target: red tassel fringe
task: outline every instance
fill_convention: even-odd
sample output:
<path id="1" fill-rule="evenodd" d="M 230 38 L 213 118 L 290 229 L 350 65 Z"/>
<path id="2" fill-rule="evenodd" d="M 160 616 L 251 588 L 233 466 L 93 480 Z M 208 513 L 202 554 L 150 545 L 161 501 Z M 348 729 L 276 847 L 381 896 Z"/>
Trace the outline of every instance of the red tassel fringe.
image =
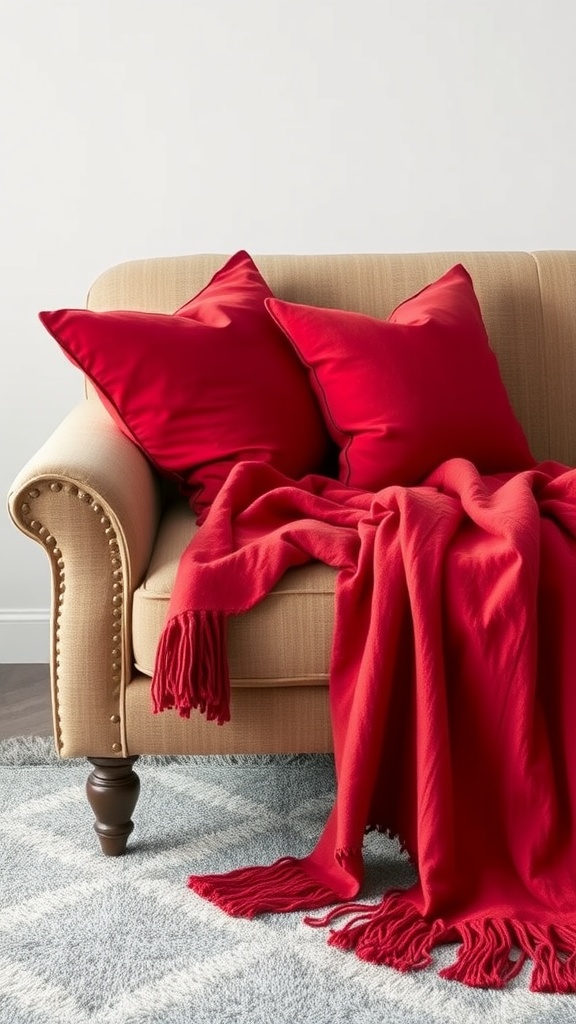
<path id="1" fill-rule="evenodd" d="M 576 928 L 572 926 L 568 927 L 554 925 L 545 927 L 515 921 L 516 944 L 522 949 L 525 956 L 533 960 L 534 964 L 530 985 L 531 992 L 550 993 L 572 994 L 576 993 Z"/>
<path id="2" fill-rule="evenodd" d="M 515 944 L 515 930 L 512 922 L 496 919 L 481 919 L 474 921 L 469 921 L 459 925 L 457 930 L 462 942 L 458 950 L 456 963 L 440 971 L 440 976 L 450 980 L 454 980 L 473 987 L 502 988 L 519 973 L 526 959 L 526 955 L 523 951 L 515 961 L 510 955 Z"/>
<path id="3" fill-rule="evenodd" d="M 384 964 L 403 972 L 425 968 L 432 963 L 431 951 L 436 946 L 461 939 L 455 963 L 440 971 L 440 977 L 474 987 L 501 989 L 520 972 L 527 959 L 534 961 L 530 987 L 532 992 L 576 994 L 576 928 L 556 926 L 544 927 L 508 919 L 482 918 L 446 928 L 442 920 L 428 921 L 417 911 L 412 902 L 401 893 L 391 892 L 377 905 L 342 905 L 335 908 L 322 919 L 304 919 L 311 926 L 321 927 L 346 914 L 355 914 L 342 929 L 330 931 L 329 944 L 344 950 L 353 950 L 360 959 L 379 964 Z M 520 954 L 512 956 L 514 949 Z"/>
<path id="4" fill-rule="evenodd" d="M 280 913 L 322 907 L 335 901 L 337 897 L 331 889 L 315 881 L 306 874 L 298 860 L 287 857 L 267 867 L 242 868 L 220 875 L 189 876 L 188 887 L 232 916 L 251 918 L 265 912 Z"/>
<path id="5" fill-rule="evenodd" d="M 432 964 L 432 950 L 439 945 L 461 940 L 455 963 L 440 971 L 440 977 L 473 987 L 501 989 L 518 974 L 528 959 L 534 961 L 530 988 L 533 992 L 576 994 L 576 927 L 544 926 L 509 919 L 481 918 L 446 927 L 442 919 L 428 921 L 402 892 L 392 891 L 377 905 L 340 904 L 322 918 L 305 918 L 305 923 L 315 927 L 325 927 L 338 918 L 351 913 L 353 917 L 340 929 L 331 929 L 328 943 L 342 950 L 354 951 L 360 959 L 406 972 L 426 968 Z M 333 890 L 313 880 L 294 858 L 284 858 L 269 867 L 242 868 L 222 875 L 191 876 L 187 882 L 190 888 L 232 916 L 251 918 L 264 912 L 281 913 L 326 906 L 338 899 Z"/>
<path id="6" fill-rule="evenodd" d="M 426 921 L 409 900 L 399 893 L 390 892 L 381 903 L 373 906 L 368 905 L 342 906 L 335 909 L 322 920 L 305 919 L 307 923 L 317 927 L 328 924 L 337 917 L 352 912 L 359 911 L 342 929 L 330 931 L 329 944 L 343 950 L 353 950 L 359 958 L 370 962 L 387 965 L 401 971 L 419 970 L 433 962 L 430 953 L 444 927 L 441 921 L 431 923 Z"/>
<path id="7" fill-rule="evenodd" d="M 189 718 L 192 709 L 198 709 L 209 720 L 216 720 L 220 725 L 230 720 L 230 689 L 226 641 L 226 618 L 223 613 L 203 609 L 172 617 L 163 630 L 157 652 L 152 688 L 152 701 L 154 713 L 175 708 L 181 717 Z"/>

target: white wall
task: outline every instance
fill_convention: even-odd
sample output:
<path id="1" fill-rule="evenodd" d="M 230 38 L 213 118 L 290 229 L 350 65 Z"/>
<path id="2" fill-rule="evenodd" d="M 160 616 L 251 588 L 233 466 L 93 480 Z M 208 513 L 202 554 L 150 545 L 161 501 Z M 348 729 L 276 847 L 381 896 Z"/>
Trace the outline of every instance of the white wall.
<path id="1" fill-rule="evenodd" d="M 82 305 L 89 283 L 107 266 L 129 258 L 200 251 L 304 252 L 576 247 L 576 71 L 576 6 L 568 0 L 109 0 L 3 0 L 0 31 L 0 200 L 1 302 L 0 488 L 5 494 L 15 473 L 79 396 L 82 382 L 35 319 L 38 309 Z M 0 661 L 47 660 L 48 567 L 42 549 L 20 536 L 4 514 L 0 519 Z"/>

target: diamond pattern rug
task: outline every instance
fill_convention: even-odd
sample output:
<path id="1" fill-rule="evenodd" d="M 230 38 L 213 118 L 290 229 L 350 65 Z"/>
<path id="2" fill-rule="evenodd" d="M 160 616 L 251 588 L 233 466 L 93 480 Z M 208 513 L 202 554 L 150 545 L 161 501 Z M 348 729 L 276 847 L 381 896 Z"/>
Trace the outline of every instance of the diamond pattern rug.
<path id="1" fill-rule="evenodd" d="M 83 788 L 89 767 L 84 761 L 57 762 L 49 740 L 27 739 L 0 742 L 0 1021 L 4 1024 L 287 1024 L 383 1024 L 564 1024 L 576 1022 L 576 998 L 530 994 L 525 971 L 503 992 L 470 989 L 440 979 L 433 969 L 407 975 L 363 962 L 326 944 L 326 932 L 303 926 L 301 914 L 262 917 L 251 922 L 229 917 L 185 888 L 188 873 L 225 870 L 250 863 L 267 863 L 288 853 L 301 856 L 310 850 L 321 830 L 335 794 L 331 757 L 144 758 L 135 766 L 143 784 L 128 855 L 110 860 L 100 854 Z M 380 835 L 370 835 L 366 843 L 367 881 L 364 896 L 377 900 L 384 887 L 410 885 L 413 871 L 394 843 Z M 448 946 L 436 956 L 436 966 L 451 962 L 455 951 Z"/>

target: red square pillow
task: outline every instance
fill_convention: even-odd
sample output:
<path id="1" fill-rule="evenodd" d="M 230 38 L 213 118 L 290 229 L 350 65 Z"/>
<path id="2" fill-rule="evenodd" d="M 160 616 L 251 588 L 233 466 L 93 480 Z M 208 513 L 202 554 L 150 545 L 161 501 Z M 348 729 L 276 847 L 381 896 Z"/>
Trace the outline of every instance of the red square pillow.
<path id="1" fill-rule="evenodd" d="M 134 440 L 160 471 L 175 478 L 197 512 L 208 509 L 235 463 L 245 460 L 264 460 L 294 479 L 321 468 L 330 443 L 305 371 L 286 338 L 267 313 L 264 301 L 273 295 L 247 252 L 235 254 L 197 296 L 171 315 L 127 311 L 95 312 L 79 309 L 40 313 L 40 318 L 73 363 L 89 377 L 123 431 Z"/>
<path id="2" fill-rule="evenodd" d="M 489 341 L 471 279 L 464 267 L 458 264 L 436 281 L 397 307 L 386 321 L 351 312 L 300 305 L 273 298 L 266 301 L 267 309 L 292 342 L 309 373 L 311 383 L 321 404 L 329 432 L 340 448 L 339 477 L 343 482 L 362 489 L 376 490 L 391 484 L 412 485 L 421 481 L 442 462 L 458 456 L 470 460 L 484 473 L 523 469 L 535 465 L 524 433 L 513 412 Z"/>

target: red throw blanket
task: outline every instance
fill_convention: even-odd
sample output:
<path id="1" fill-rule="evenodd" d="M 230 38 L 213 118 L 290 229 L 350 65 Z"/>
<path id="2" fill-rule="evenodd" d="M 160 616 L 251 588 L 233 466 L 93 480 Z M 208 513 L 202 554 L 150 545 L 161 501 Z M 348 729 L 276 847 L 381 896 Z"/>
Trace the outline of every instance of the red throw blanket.
<path id="1" fill-rule="evenodd" d="M 362 493 L 322 477 L 309 477 L 297 485 L 266 466 L 250 462 L 237 466 L 181 561 L 153 681 L 154 710 L 175 707 L 186 716 L 193 707 L 222 723 L 229 719 L 229 687 L 226 656 L 226 616 L 243 612 L 265 597 L 287 568 L 316 559 L 338 568 L 330 684 L 330 700 L 337 782 L 336 802 L 316 849 L 302 861 L 287 856 L 272 866 L 241 869 L 222 876 L 192 876 L 189 886 L 231 914 L 244 916 L 340 904 L 316 924 L 327 924 L 343 914 L 353 915 L 328 941 L 367 960 L 411 971 L 428 965 L 435 945 L 460 941 L 457 960 L 441 974 L 470 985 L 500 987 L 516 975 L 527 958 L 533 961 L 531 989 L 543 992 L 576 992 L 576 472 L 552 462 L 519 474 L 481 477 L 470 463 L 455 459 L 439 467 L 423 486 Z M 362 836 L 372 828 L 398 835 L 418 872 L 418 882 L 408 891 L 388 891 L 378 905 L 349 904 L 362 887 Z"/>

